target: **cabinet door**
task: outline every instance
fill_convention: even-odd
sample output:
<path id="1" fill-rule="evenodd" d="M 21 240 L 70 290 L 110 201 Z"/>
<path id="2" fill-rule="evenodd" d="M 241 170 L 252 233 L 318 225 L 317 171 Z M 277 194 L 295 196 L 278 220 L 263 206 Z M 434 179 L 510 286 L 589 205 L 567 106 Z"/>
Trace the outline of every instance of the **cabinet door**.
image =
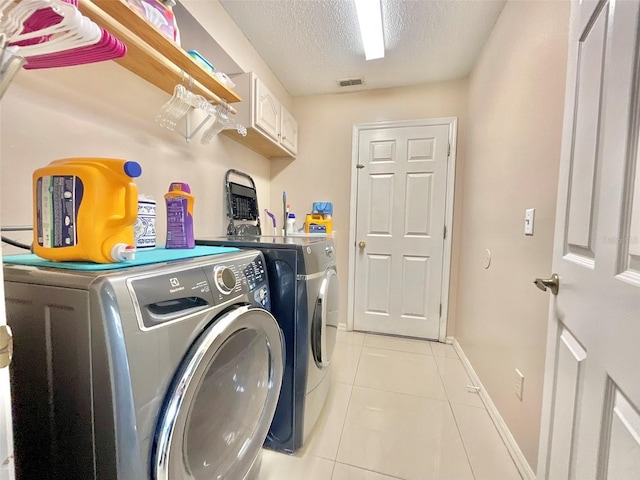
<path id="1" fill-rule="evenodd" d="M 259 79 L 256 78 L 255 95 L 255 126 L 270 137 L 276 142 L 280 143 L 280 124 L 281 104 Z"/>
<path id="2" fill-rule="evenodd" d="M 281 144 L 293 154 L 297 154 L 298 134 L 298 125 L 296 121 L 288 111 L 282 106 Z"/>

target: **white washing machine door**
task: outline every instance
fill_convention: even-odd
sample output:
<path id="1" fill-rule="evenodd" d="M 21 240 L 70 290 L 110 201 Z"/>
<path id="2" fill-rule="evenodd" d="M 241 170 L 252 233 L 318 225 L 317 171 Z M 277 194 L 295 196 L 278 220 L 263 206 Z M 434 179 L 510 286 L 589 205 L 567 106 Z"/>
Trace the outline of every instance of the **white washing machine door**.
<path id="1" fill-rule="evenodd" d="M 315 304 L 311 329 L 311 338 L 312 350 L 316 365 L 320 368 L 325 368 L 329 366 L 335 346 L 339 321 L 339 287 L 337 274 L 334 268 L 327 269 L 323 278 Z"/>
<path id="2" fill-rule="evenodd" d="M 152 457 L 152 468 L 155 480 L 184 480 L 243 479 L 249 471 L 263 444 L 275 411 L 281 385 L 283 364 L 283 347 L 281 333 L 274 317 L 266 310 L 244 306 L 230 311 L 207 327 L 189 350 L 170 387 L 159 422 Z"/>

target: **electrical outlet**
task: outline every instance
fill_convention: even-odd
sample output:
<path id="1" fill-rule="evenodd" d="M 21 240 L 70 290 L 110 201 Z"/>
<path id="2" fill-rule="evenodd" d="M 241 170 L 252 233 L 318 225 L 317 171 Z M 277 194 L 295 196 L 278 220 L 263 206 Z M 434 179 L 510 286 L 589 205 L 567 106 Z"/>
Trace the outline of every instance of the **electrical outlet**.
<path id="1" fill-rule="evenodd" d="M 523 397 L 523 393 L 524 375 L 517 369 L 514 371 L 516 372 L 515 383 L 515 394 L 517 398 L 521 401 L 522 401 Z"/>

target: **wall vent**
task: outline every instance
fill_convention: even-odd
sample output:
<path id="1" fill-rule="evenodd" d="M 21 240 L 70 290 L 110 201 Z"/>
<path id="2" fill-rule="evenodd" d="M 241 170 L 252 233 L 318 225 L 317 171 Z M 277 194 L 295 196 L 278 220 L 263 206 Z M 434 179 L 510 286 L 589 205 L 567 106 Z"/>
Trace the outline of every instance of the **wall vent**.
<path id="1" fill-rule="evenodd" d="M 338 83 L 340 87 L 344 87 L 355 86 L 363 85 L 363 78 L 361 77 L 359 78 L 355 78 L 338 80 Z"/>

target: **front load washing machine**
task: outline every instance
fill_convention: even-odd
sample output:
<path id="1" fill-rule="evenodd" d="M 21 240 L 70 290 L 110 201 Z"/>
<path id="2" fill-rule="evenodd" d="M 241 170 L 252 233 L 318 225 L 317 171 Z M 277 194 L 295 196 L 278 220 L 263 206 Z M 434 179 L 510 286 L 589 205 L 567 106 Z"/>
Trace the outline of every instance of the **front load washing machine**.
<path id="1" fill-rule="evenodd" d="M 335 345 L 339 316 L 339 291 L 334 246 L 331 237 L 319 236 L 302 237 L 298 236 L 282 237 L 248 237 L 212 237 L 197 239 L 196 243 L 201 245 L 228 246 L 256 249 L 264 254 L 271 290 L 272 312 L 283 331 L 285 342 L 285 366 L 282 388 L 274 418 L 265 443 L 265 447 L 292 454 L 303 445 L 315 425 L 327 398 L 331 383 L 331 359 Z"/>
<path id="2" fill-rule="evenodd" d="M 282 377 L 283 345 L 280 328 L 269 311 L 270 297 L 263 254 L 255 251 L 243 251 L 149 266 L 90 273 L 19 266 L 4 266 L 7 317 L 14 333 L 15 353 L 11 368 L 14 409 L 15 452 L 18 477 L 23 480 L 41 479 L 195 480 L 255 478 L 259 469 L 261 449 L 276 407 Z"/>

